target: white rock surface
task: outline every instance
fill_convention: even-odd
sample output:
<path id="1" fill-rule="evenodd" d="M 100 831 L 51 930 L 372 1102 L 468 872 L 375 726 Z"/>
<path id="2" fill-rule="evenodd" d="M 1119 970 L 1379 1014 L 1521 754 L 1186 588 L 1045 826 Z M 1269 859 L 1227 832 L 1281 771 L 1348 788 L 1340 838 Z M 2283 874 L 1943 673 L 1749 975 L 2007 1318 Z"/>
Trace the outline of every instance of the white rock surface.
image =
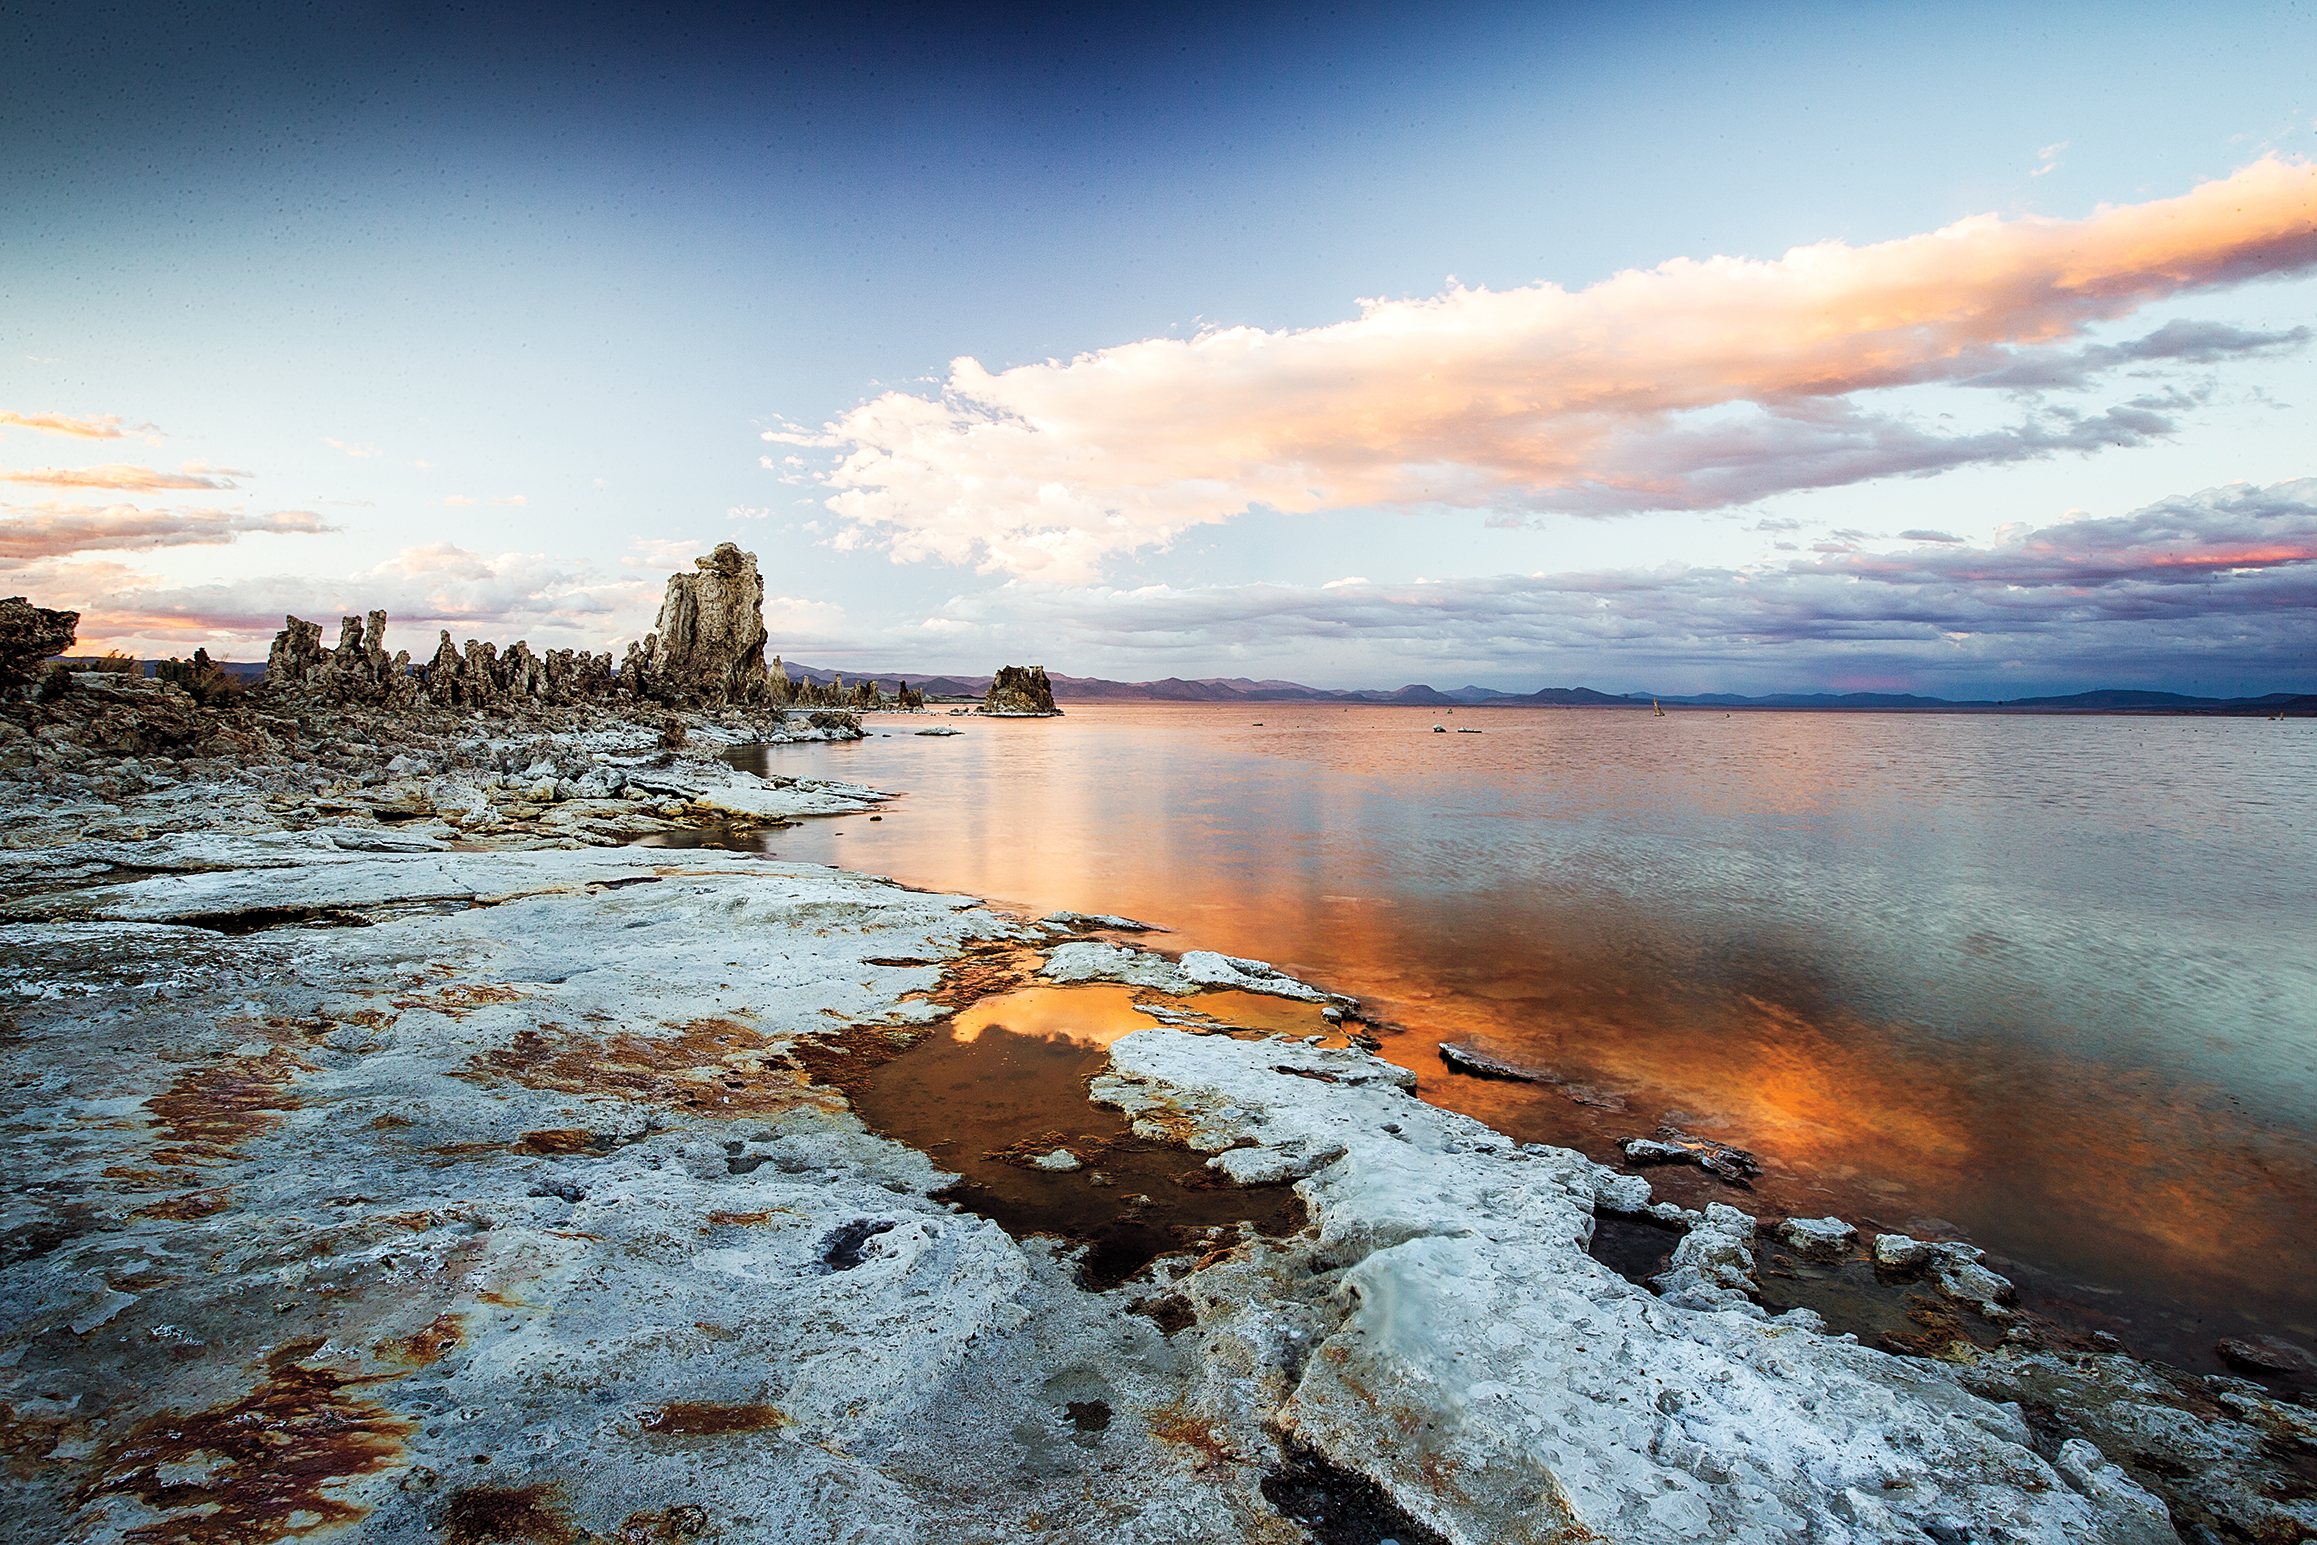
<path id="1" fill-rule="evenodd" d="M 1181 972 L 1192 982 L 1203 987 L 1234 989 L 1319 1003 L 1352 1003 L 1352 999 L 1315 988 L 1263 961 L 1223 955 L 1212 951 L 1195 950 L 1184 953 L 1180 961 Z"/>
<path id="2" fill-rule="evenodd" d="M 957 1545 L 973 1540 L 1292 1545 L 1299 1535 L 1260 1489 L 1284 1433 L 1457 1545 L 1559 1541 L 1910 1542 L 1947 1538 L 2145 1545 L 2158 1517 L 2120 1469 L 2072 1448 L 2058 1471 L 2031 1453 L 2018 1409 L 1966 1394 L 1951 1370 L 1815 1334 L 1805 1312 L 1766 1322 L 1744 1294 L 1744 1213 L 1650 1202 L 1647 1184 L 1562 1150 L 1524 1146 L 1412 1097 L 1416 1075 L 1355 1050 L 1147 1029 L 1119 1039 L 1092 1093 L 1241 1184 L 1296 1182 L 1311 1227 L 1275 1242 L 1222 1233 L 1115 1293 L 1081 1290 L 1054 1241 L 1019 1240 L 932 1197 L 952 1177 L 869 1131 L 798 1059 L 858 1057 L 934 1017 L 938 967 L 876 964 L 1034 941 L 972 900 L 733 853 L 655 849 L 364 854 L 306 835 L 148 845 L 188 867 L 131 882 L 18 893 L 0 930 L 0 992 L 22 1033 L 3 1039 L 9 1235 L 40 1246 L 0 1272 L 0 1393 L 25 1462 L 0 1473 L 12 1538 L 120 1541 L 252 1507 L 275 1519 L 340 1514 L 361 1538 L 492 1538 L 457 1521 L 534 1486 L 571 1537 Z M 1688 1310 L 1626 1282 L 1585 1253 L 1601 1205 L 1689 1229 L 1676 1257 Z M 369 924 L 227 935 L 174 923 L 304 910 Z M 1085 940 L 1048 955 L 1106 981 L 1165 960 Z M 112 872 L 91 843 L 8 871 L 40 886 Z M 262 1432 L 266 1446 L 200 1448 L 201 1435 Z"/>
<path id="3" fill-rule="evenodd" d="M 1980 1539 L 2124 1542 L 2141 1519 L 2130 1507 L 2073 1491 L 2031 1449 L 2018 1413 L 1965 1395 L 1940 1368 L 1737 1313 L 1682 1310 L 1629 1284 L 1585 1254 L 1598 1166 L 1563 1150 L 1519 1148 L 1475 1122 L 1419 1104 L 1388 1077 L 1363 1078 L 1365 1054 L 1146 1031 L 1119 1039 L 1095 1094 L 1151 1122 L 1252 1139 L 1272 1150 L 1341 1143 L 1345 1155 L 1298 1184 L 1318 1230 L 1313 1266 L 1332 1266 L 1338 1319 L 1317 1339 L 1270 1417 L 1337 1464 L 1375 1479 L 1413 1516 L 1458 1544 L 1602 1538 L 1624 1542 L 1924 1540 L 1923 1523 L 1952 1521 Z M 1251 1345 L 1265 1336 L 1260 1303 L 1236 1313 L 1236 1333 Z M 1752 1222 L 1718 1205 L 1711 1232 L 1727 1238 Z M 1273 1071 L 1281 1062 L 1339 1079 L 1331 1084 Z"/>
<path id="4" fill-rule="evenodd" d="M 1187 995 L 1199 989 L 1175 963 L 1153 952 L 1131 949 L 1102 941 L 1084 940 L 1060 944 L 1051 950 L 1039 974 L 1058 984 L 1111 981 L 1150 988 L 1172 994 Z"/>
<path id="5" fill-rule="evenodd" d="M 1839 1218 L 1829 1216 L 1820 1218 L 1786 1218 L 1777 1225 L 1774 1231 L 1778 1237 L 1805 1255 L 1821 1259 L 1839 1259 L 1857 1239 L 1857 1229 Z"/>
<path id="6" fill-rule="evenodd" d="M 1057 983 L 1115 981 L 1184 996 L 1207 989 L 1231 989 L 1324 1004 L 1353 1004 L 1356 1000 L 1312 987 L 1262 961 L 1226 956 L 1210 951 L 1186 951 L 1177 964 L 1154 952 L 1133 949 L 1095 940 L 1079 940 L 1055 946 L 1040 974 Z M 1126 920 L 1105 920 L 1097 926 L 1149 928 Z M 1076 918 L 1083 914 L 1056 914 Z"/>
<path id="7" fill-rule="evenodd" d="M 2081 1438 L 2065 1440 L 2060 1446 L 2054 1468 L 2083 1495 L 2093 1500 L 2113 1520 L 2112 1537 L 2121 1545 L 2177 1545 L 2179 1538 L 2165 1504 L 2140 1486 L 2119 1466 L 2107 1462 L 2097 1446 Z"/>

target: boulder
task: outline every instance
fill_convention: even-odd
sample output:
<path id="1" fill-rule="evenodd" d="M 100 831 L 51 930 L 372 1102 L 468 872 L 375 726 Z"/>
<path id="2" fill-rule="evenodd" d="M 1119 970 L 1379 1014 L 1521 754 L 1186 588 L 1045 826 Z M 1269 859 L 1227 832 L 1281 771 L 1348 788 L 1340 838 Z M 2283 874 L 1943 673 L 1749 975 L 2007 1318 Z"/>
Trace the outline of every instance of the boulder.
<path id="1" fill-rule="evenodd" d="M 1779 1238 L 1805 1256 L 1829 1260 L 1838 1259 L 1847 1253 L 1857 1236 L 1857 1229 L 1838 1218 L 1829 1216 L 1821 1218 L 1787 1218 L 1776 1226 L 1775 1233 Z"/>
<path id="2" fill-rule="evenodd" d="M 1901 1234 L 1880 1234 L 1874 1239 L 1873 1252 L 1877 1266 L 1887 1270 L 1900 1271 L 1919 1269 L 1930 1261 L 1932 1246 Z"/>

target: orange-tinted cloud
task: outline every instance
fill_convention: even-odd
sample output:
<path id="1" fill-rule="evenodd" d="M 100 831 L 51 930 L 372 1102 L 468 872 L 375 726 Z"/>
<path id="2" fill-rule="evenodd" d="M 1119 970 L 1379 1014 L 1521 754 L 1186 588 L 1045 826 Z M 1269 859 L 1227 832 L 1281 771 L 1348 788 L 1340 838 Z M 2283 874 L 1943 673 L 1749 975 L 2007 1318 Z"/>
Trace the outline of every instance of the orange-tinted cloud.
<path id="1" fill-rule="evenodd" d="M 115 464 L 84 468 L 0 469 L 0 481 L 43 487 L 141 491 L 196 489 L 229 490 L 238 486 L 230 479 L 252 475 L 231 469 L 210 469 L 200 463 L 191 463 L 184 471 L 173 473 L 138 465 Z"/>
<path id="2" fill-rule="evenodd" d="M 0 411 L 0 425 L 10 425 L 38 430 L 47 433 L 84 438 L 113 439 L 121 438 L 124 432 L 117 414 L 84 418 L 46 412 L 27 415 L 8 411 Z"/>
<path id="3" fill-rule="evenodd" d="M 836 452 L 830 506 L 852 523 L 844 541 L 888 543 L 896 559 L 934 558 L 1062 579 L 1088 577 L 1105 554 L 1153 544 L 1260 504 L 1289 512 L 1360 506 L 1480 508 L 1511 519 L 1549 510 L 1595 514 L 1740 503 L 1780 491 L 2143 442 L 2172 431 L 2171 412 L 2194 400 L 2161 394 L 2086 412 L 2030 401 L 2015 425 L 1963 435 L 1861 406 L 1859 394 L 1932 382 L 2023 391 L 2079 386 L 2124 363 L 2208 360 L 2296 345 L 2303 336 L 2162 330 L 2136 345 L 2063 350 L 2086 329 L 2166 296 L 2317 267 L 2317 166 L 2270 157 L 2177 198 L 2101 210 L 2084 219 L 1972 217 L 1936 232 L 1860 248 L 1828 241 L 1767 261 L 1721 257 L 1623 273 L 1576 293 L 1546 283 L 1510 291 L 1460 288 L 1429 299 L 1369 302 L 1357 320 L 1295 332 L 1232 327 L 1185 340 L 1160 338 L 997 373 L 960 358 L 940 399 L 887 392 L 819 431 L 775 430 L 766 439 Z"/>
<path id="4" fill-rule="evenodd" d="M 124 504 L 102 507 L 49 503 L 40 506 L 0 506 L 0 559 L 29 560 L 96 551 L 141 551 L 170 547 L 226 544 L 247 533 L 318 533 L 331 529 L 312 511 L 253 512 L 212 508 L 145 509 Z"/>

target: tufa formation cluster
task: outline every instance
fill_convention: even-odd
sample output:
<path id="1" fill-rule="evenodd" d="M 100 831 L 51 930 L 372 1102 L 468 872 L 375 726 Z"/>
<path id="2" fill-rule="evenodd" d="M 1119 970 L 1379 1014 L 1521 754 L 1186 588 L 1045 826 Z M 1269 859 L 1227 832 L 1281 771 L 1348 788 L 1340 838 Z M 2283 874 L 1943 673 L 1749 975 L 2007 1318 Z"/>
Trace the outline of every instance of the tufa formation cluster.
<path id="1" fill-rule="evenodd" d="M 522 640 L 502 651 L 492 642 L 468 640 L 462 652 L 444 630 L 432 659 L 414 665 L 406 650 L 389 656 L 383 646 L 387 612 L 343 618 L 337 649 L 323 646 L 323 626 L 289 616 L 272 645 L 265 676 L 270 691 L 336 704 L 385 708 L 603 704 L 630 704 L 713 711 L 725 708 L 860 710 L 889 706 L 877 683 L 791 681 L 777 657 L 767 668 L 762 604 L 765 588 L 756 557 L 727 542 L 695 561 L 695 572 L 670 575 L 654 629 L 616 665 L 611 653 L 553 649 L 537 654 Z M 921 707 L 923 697 L 902 683 L 893 706 Z"/>

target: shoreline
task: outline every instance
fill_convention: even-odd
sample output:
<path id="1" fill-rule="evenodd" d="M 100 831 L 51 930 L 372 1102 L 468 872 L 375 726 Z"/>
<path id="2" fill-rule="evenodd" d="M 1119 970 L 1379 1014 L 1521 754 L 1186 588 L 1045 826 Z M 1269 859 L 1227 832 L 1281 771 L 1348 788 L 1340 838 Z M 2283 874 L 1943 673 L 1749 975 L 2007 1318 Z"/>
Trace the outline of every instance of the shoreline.
<path id="1" fill-rule="evenodd" d="M 1093 1096 L 1234 1184 L 1293 1184 L 1311 1221 L 1288 1238 L 1242 1237 L 1108 1292 L 1082 1287 L 1065 1244 L 1006 1232 L 940 1198 L 950 1178 L 922 1153 L 866 1130 L 839 1089 L 847 1070 L 898 1056 L 980 997 L 1042 983 L 1136 981 L 1184 1000 L 1227 989 L 1326 995 L 1251 961 L 1130 951 L 1106 917 L 1038 924 L 871 876 L 714 850 L 627 846 L 580 783 L 611 765 L 676 786 L 646 819 L 780 819 L 870 809 L 880 792 L 826 780 L 717 781 L 633 724 L 550 800 L 529 765 L 464 779 L 484 800 L 409 812 L 409 778 L 315 790 L 174 781 L 41 811 L 0 853 L 15 1148 L 8 1273 L 20 1316 L 0 1348 L 0 1401 L 36 1468 L 11 1480 L 24 1538 L 112 1538 L 154 1524 L 208 1537 L 283 1538 L 296 1517 L 477 1540 L 631 1531 L 633 1538 L 819 1539 L 844 1520 L 882 1538 L 1300 1539 L 1275 1490 L 1388 1506 L 1403 1539 L 1694 1538 L 1702 1529 L 1767 1537 L 2168 1539 L 2148 1483 L 2182 1519 L 2287 1528 L 2310 1504 L 2265 1496 L 2264 1445 L 2317 1445 L 2310 1411 L 2234 1379 L 2192 1380 L 2199 1400 L 2130 1357 L 2001 1348 L 1965 1368 L 1867 1349 L 1751 1305 L 1740 1258 L 1754 1221 L 1726 1206 L 1679 1218 L 1681 1284 L 1652 1295 L 1586 1253 L 1598 1222 L 1651 1212 L 1647 1182 L 1408 1098 L 1408 1074 L 1360 1049 L 1149 1028 L 1118 1039 Z M 2167 1442 L 2203 1455 L 2187 1481 L 2161 1471 Z M 241 1435 L 255 1425 L 286 1434 L 296 1465 Z"/>

